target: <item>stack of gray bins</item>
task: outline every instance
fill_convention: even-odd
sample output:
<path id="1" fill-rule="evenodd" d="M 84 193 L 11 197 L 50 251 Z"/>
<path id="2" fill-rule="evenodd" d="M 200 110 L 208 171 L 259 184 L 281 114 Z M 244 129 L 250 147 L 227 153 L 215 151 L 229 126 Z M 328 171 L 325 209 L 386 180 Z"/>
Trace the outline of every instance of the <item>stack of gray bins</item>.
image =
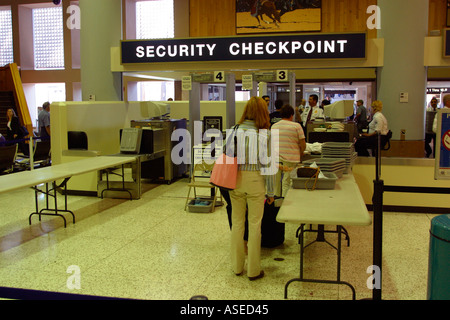
<path id="1" fill-rule="evenodd" d="M 333 173 L 335 174 L 337 178 L 341 178 L 346 169 L 346 163 L 345 159 L 341 158 L 315 158 L 317 159 L 306 160 L 308 161 L 303 161 L 303 165 L 310 166 L 314 163 L 319 167 L 322 172 L 327 173 Z"/>
<path id="2" fill-rule="evenodd" d="M 344 173 L 349 173 L 351 170 L 357 157 L 357 153 L 354 149 L 354 144 L 350 142 L 325 142 L 322 146 L 322 158 L 334 158 L 345 159 L 346 167 Z"/>

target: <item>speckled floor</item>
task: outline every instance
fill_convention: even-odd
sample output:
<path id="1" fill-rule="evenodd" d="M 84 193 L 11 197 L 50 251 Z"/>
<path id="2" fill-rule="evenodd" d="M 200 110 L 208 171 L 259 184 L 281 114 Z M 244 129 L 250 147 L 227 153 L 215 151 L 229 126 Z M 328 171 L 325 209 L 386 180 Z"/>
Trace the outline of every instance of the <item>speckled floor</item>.
<path id="1" fill-rule="evenodd" d="M 297 225 L 286 224 L 286 241 L 280 247 L 262 250 L 262 265 L 266 276 L 256 281 L 249 281 L 245 275 L 237 276 L 231 271 L 229 255 L 229 229 L 225 207 L 218 207 L 214 213 L 192 213 L 183 211 L 187 192 L 187 181 L 183 179 L 169 185 L 146 185 L 147 190 L 139 200 L 103 199 L 92 197 L 69 196 L 69 208 L 75 212 L 77 221 L 74 225 L 68 215 L 68 226 L 64 229 L 62 218 L 43 216 L 41 223 L 36 215 L 32 217 L 32 225 L 28 225 L 28 216 L 34 209 L 34 191 L 27 189 L 0 195 L 0 286 L 93 295 L 142 299 L 187 300 L 196 295 L 203 295 L 212 300 L 252 300 L 267 299 L 284 300 L 284 283 L 299 275 L 299 247 L 295 233 Z M 399 213 L 384 213 L 383 274 L 383 299 L 426 299 L 430 219 L 435 215 Z M 366 227 L 347 227 L 351 240 L 349 247 L 343 246 L 341 279 L 355 286 L 357 299 L 372 298 L 372 291 L 367 288 L 368 268 L 372 263 L 372 226 Z M 305 250 L 305 276 L 327 279 L 335 277 L 336 251 L 325 243 L 315 243 Z M 316 284 L 294 282 L 289 286 L 288 299 L 351 300 L 351 290 L 345 285 Z M 328 242 L 336 242 L 332 235 L 327 235 Z M 308 240 L 314 240 L 312 233 Z"/>

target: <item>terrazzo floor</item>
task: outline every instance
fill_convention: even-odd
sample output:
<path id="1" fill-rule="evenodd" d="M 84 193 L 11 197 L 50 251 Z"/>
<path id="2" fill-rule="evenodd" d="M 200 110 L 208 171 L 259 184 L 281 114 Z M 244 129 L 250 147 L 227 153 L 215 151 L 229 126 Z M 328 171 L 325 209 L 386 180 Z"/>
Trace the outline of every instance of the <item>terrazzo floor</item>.
<path id="1" fill-rule="evenodd" d="M 295 235 L 298 225 L 286 224 L 285 244 L 272 249 L 262 249 L 262 265 L 265 275 L 261 280 L 249 281 L 246 275 L 237 276 L 231 271 L 229 255 L 230 232 L 225 207 L 219 207 L 212 213 L 193 213 L 184 211 L 188 179 L 181 179 L 169 185 L 144 183 L 145 191 L 140 200 L 132 200 L 74 196 L 69 196 L 69 209 L 74 211 L 76 218 L 74 225 L 69 217 L 66 229 L 61 218 L 43 216 L 41 221 L 34 215 L 30 226 L 27 217 L 34 209 L 34 190 L 26 189 L 0 195 L 0 286 L 101 296 L 151 300 L 186 300 L 200 294 L 211 300 L 283 300 L 285 283 L 299 274 L 299 245 Z M 384 213 L 383 258 L 383 300 L 426 300 L 430 220 L 436 215 L 430 214 Z M 372 226 L 364 227 L 346 227 L 351 239 L 349 247 L 343 245 L 341 279 L 352 284 L 356 290 L 356 299 L 372 298 L 372 292 L 367 286 L 367 268 L 372 265 Z M 336 277 L 336 251 L 325 243 L 315 243 L 307 248 L 305 254 L 305 277 L 327 279 Z M 352 298 L 350 289 L 344 285 L 337 285 L 293 282 L 289 287 L 288 300 L 348 300 Z M 335 236 L 327 235 L 327 241 L 336 242 Z M 315 240 L 312 233 L 306 240 Z"/>

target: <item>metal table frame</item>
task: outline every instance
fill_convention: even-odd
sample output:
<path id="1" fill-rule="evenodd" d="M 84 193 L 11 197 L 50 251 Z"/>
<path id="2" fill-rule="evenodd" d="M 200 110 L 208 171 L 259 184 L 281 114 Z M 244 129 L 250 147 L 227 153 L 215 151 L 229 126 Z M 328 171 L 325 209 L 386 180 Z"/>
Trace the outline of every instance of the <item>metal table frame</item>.
<path id="1" fill-rule="evenodd" d="M 66 220 L 64 216 L 58 212 L 67 212 L 72 215 L 73 223 L 75 223 L 75 216 L 72 211 L 68 210 L 67 199 L 67 193 L 68 192 L 64 192 L 64 209 L 58 209 L 57 196 L 57 190 L 63 187 L 65 191 L 67 191 L 67 183 L 70 178 L 65 178 L 63 182 L 58 186 L 55 181 L 51 182 L 53 187 L 49 190 L 49 182 L 45 183 L 46 187 L 45 191 L 40 189 L 36 186 L 31 187 L 35 192 L 35 205 L 36 211 L 31 213 L 29 216 L 29 223 L 31 226 L 31 219 L 33 215 L 39 215 L 39 221 L 41 221 L 41 215 L 53 216 L 57 216 L 61 217 L 64 221 L 64 227 L 66 227 Z M 46 199 L 46 207 L 40 210 L 39 209 L 39 203 L 38 198 L 40 193 L 44 194 Z M 54 197 L 54 209 L 49 208 L 49 197 Z"/>
<path id="2" fill-rule="evenodd" d="M 348 232 L 343 226 L 367 226 L 371 224 L 371 218 L 360 192 L 359 188 L 352 174 L 344 174 L 337 182 L 334 189 L 317 189 L 313 191 L 308 191 L 305 189 L 290 189 L 284 200 L 277 217 L 277 222 L 288 223 L 294 223 L 300 226 L 297 230 L 296 234 L 300 247 L 300 271 L 299 276 L 287 282 L 285 286 L 285 298 L 287 298 L 288 288 L 291 283 L 296 281 L 346 285 L 352 290 L 354 300 L 356 297 L 355 288 L 347 282 L 341 280 L 342 238 L 344 235 L 348 247 L 350 244 L 350 238 Z M 316 242 L 325 242 L 337 251 L 337 269 L 336 280 L 309 279 L 304 276 L 304 255 L 305 249 Z M 324 238 L 326 233 L 338 233 L 337 246 L 332 244 Z M 306 232 L 317 232 L 317 238 L 309 244 L 305 244 L 304 236 Z M 325 226 L 336 226 L 336 229 L 325 230 Z M 313 229 L 311 225 L 318 225 L 317 229 Z M 305 229 L 306 224 L 311 226 Z M 352 202 L 351 206 L 347 205 Z"/>
<path id="3" fill-rule="evenodd" d="M 29 222 L 31 225 L 31 219 L 33 215 L 38 215 L 41 222 L 41 215 L 54 216 L 62 217 L 66 228 L 66 218 L 60 213 L 67 212 L 71 214 L 75 224 L 75 217 L 73 212 L 68 210 L 67 199 L 67 183 L 72 176 L 82 174 L 93 171 L 97 171 L 113 167 L 123 166 L 129 163 L 136 162 L 136 157 L 125 157 L 99 156 L 62 164 L 58 164 L 34 170 L 9 174 L 1 177 L 2 183 L 0 186 L 0 193 L 4 193 L 24 188 L 31 187 L 35 192 L 35 211 L 29 215 Z M 58 208 L 57 193 L 62 187 L 64 190 L 64 209 Z M 46 203 L 45 208 L 39 210 L 39 194 L 44 194 L 46 198 Z M 54 208 L 49 207 L 50 203 L 49 198 L 54 197 Z M 37 187 L 42 184 L 46 184 L 45 191 Z M 62 181 L 58 186 L 57 181 Z"/>
<path id="4" fill-rule="evenodd" d="M 341 281 L 341 237 L 343 233 L 346 237 L 348 247 L 350 244 L 350 239 L 348 233 L 346 229 L 340 225 L 336 225 L 336 230 L 325 230 L 324 225 L 319 225 L 317 230 L 313 230 L 311 225 L 305 230 L 304 228 L 306 224 L 301 224 L 296 232 L 296 236 L 299 240 L 300 250 L 300 271 L 299 278 L 294 278 L 288 281 L 285 286 L 284 295 L 285 299 L 287 299 L 288 291 L 288 286 L 293 282 L 308 282 L 315 283 L 336 284 L 340 284 L 347 285 L 352 291 L 352 297 L 354 301 L 356 298 L 356 292 L 354 288 L 351 284 L 347 282 Z M 337 280 L 310 279 L 306 278 L 305 279 L 303 269 L 304 265 L 303 261 L 304 255 L 304 249 L 316 242 L 325 242 L 336 250 L 337 250 Z M 336 247 L 327 241 L 324 236 L 325 233 L 338 233 L 338 243 Z M 304 234 L 307 232 L 317 232 L 317 238 L 305 246 L 304 239 Z"/>

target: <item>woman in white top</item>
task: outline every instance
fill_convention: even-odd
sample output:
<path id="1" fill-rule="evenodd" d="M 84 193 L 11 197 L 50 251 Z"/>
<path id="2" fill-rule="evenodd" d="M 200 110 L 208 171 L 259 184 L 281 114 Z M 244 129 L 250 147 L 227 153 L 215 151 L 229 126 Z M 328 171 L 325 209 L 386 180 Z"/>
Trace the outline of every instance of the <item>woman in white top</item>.
<path id="1" fill-rule="evenodd" d="M 268 153 L 264 153 L 261 147 L 270 145 L 270 139 L 267 131 L 270 127 L 270 120 L 266 102 L 262 98 L 252 97 L 247 103 L 239 123 L 239 127 L 237 131 L 237 146 L 238 172 L 236 189 L 230 191 L 230 195 L 232 207 L 231 252 L 231 262 L 234 273 L 238 275 L 243 274 L 246 257 L 244 236 L 246 219 L 248 223 L 248 239 L 247 272 L 249 280 L 255 280 L 263 277 L 264 273 L 261 269 L 261 225 L 264 212 L 264 203 L 267 194 L 268 205 L 274 201 L 274 179 L 276 171 L 265 170 L 271 165 L 267 161 Z M 277 157 L 271 163 L 276 170 Z"/>
<path id="2" fill-rule="evenodd" d="M 381 144 L 382 146 L 387 142 L 386 137 L 389 131 L 388 126 L 387 120 L 382 113 L 383 105 L 381 101 L 376 100 L 372 104 L 372 113 L 373 115 L 372 120 L 369 124 L 367 133 L 362 133 L 360 138 L 356 141 L 355 145 L 355 149 L 358 153 L 358 156 L 370 156 L 368 149 L 376 150 L 378 141 L 377 137 L 377 133 L 380 133 L 381 137 Z"/>

